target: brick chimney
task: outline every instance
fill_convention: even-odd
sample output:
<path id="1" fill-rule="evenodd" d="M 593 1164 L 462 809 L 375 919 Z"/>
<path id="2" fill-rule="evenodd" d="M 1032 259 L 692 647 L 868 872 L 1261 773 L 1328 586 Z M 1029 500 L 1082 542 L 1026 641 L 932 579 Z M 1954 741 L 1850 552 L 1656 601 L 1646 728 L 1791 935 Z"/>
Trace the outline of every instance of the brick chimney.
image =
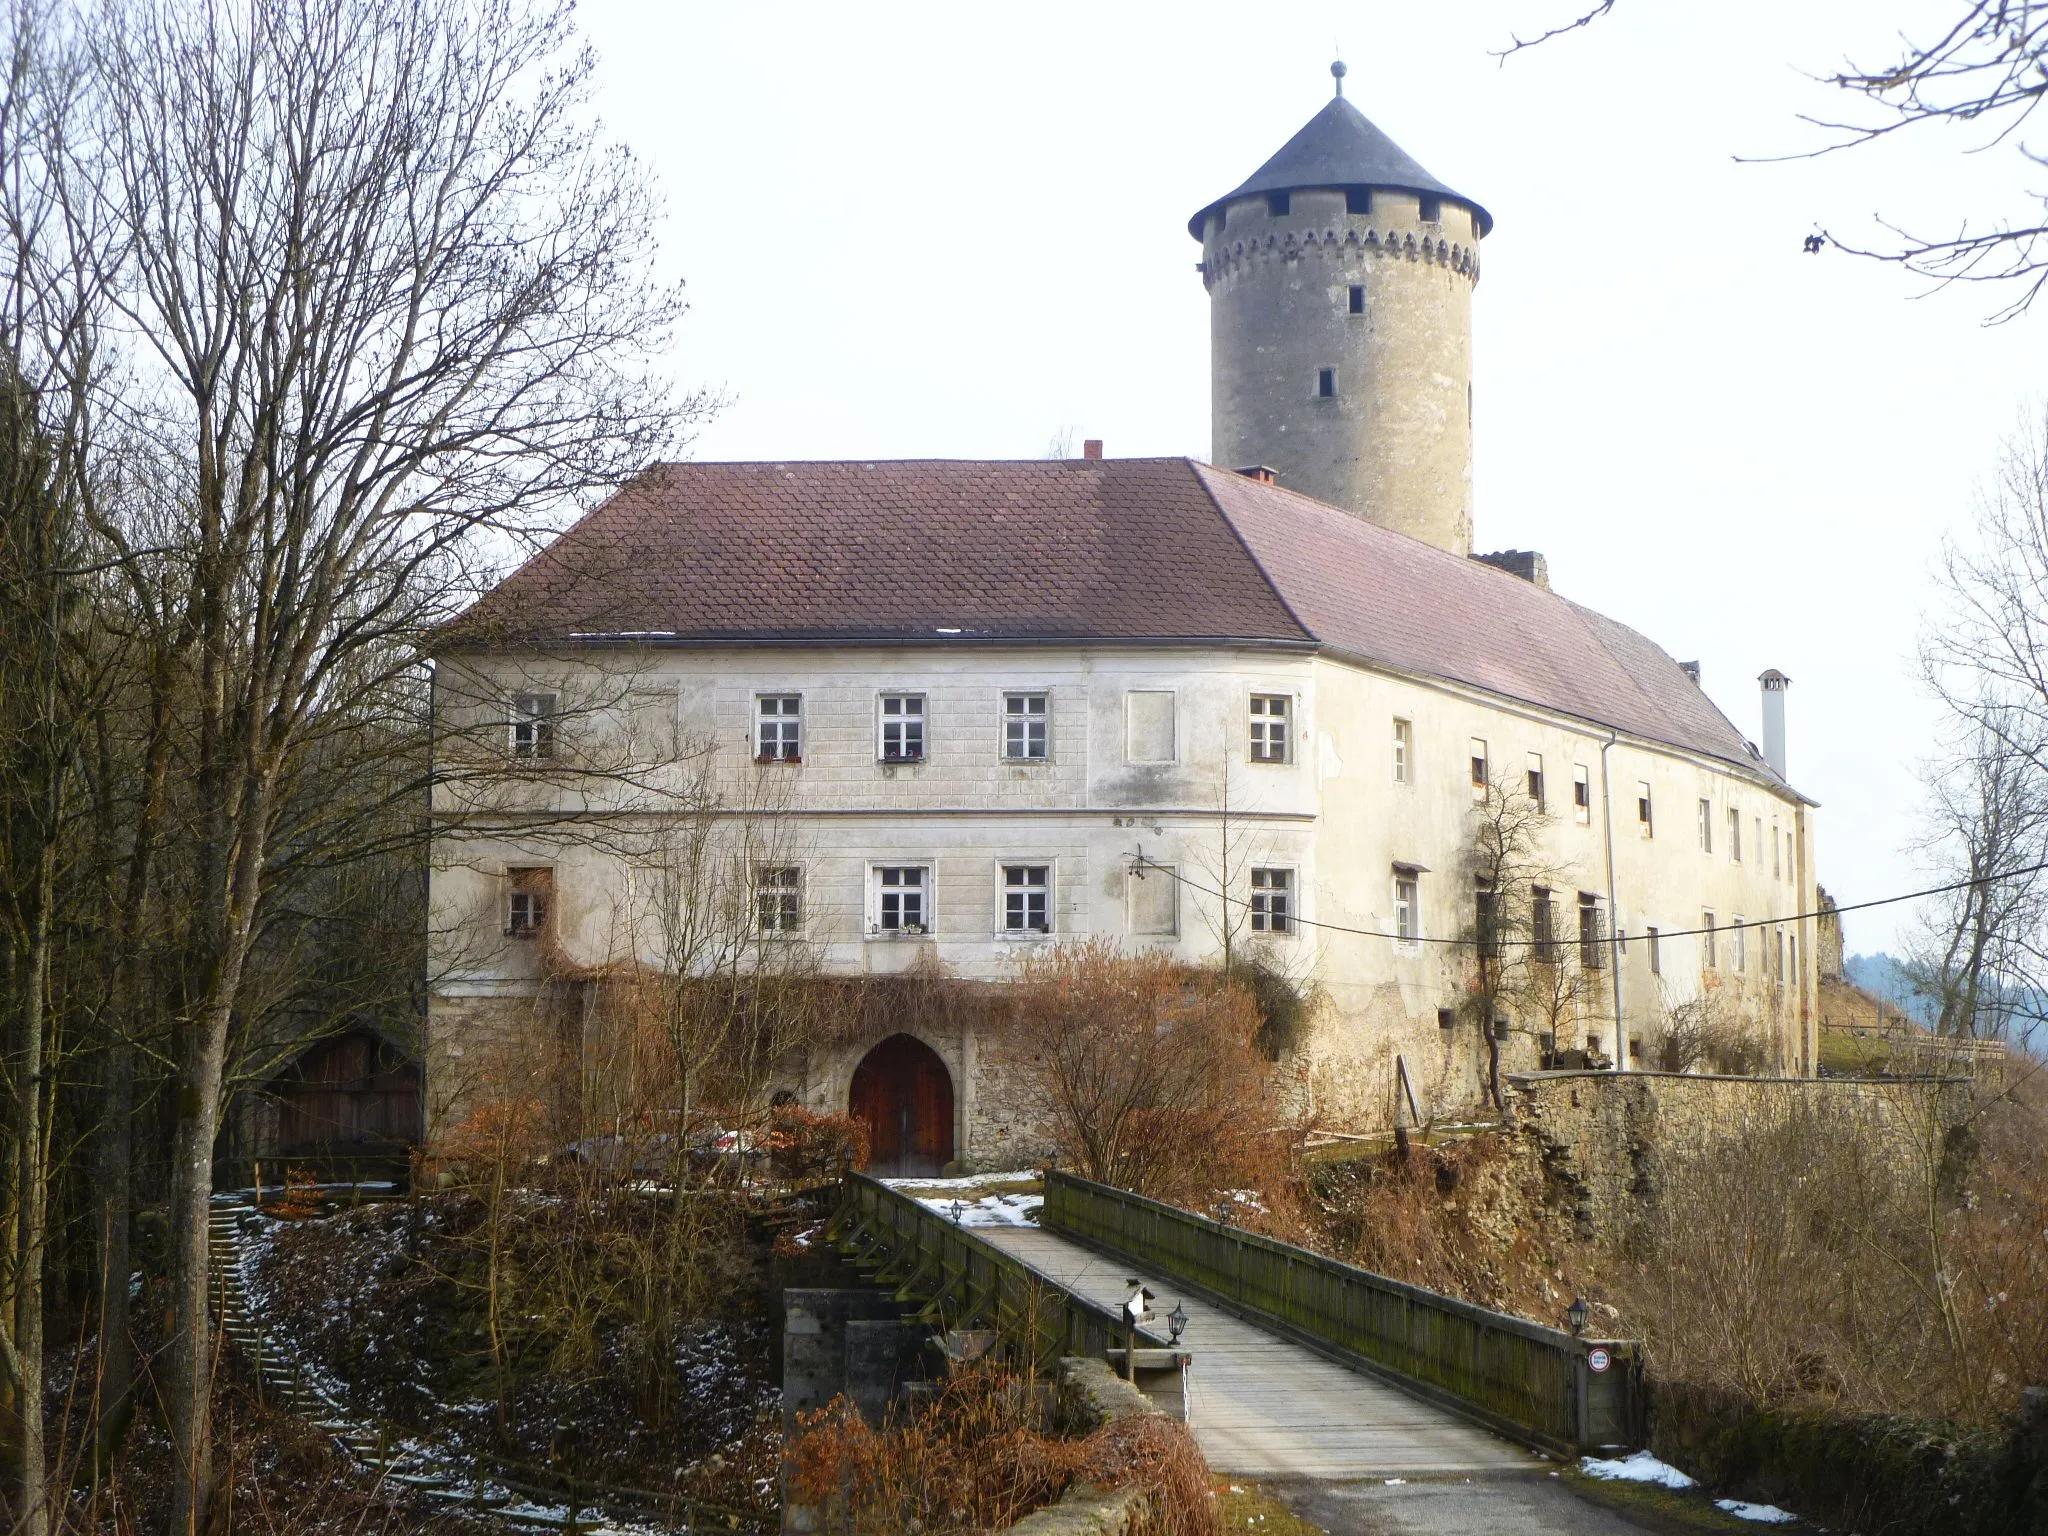
<path id="1" fill-rule="evenodd" d="M 1546 591 L 1551 590 L 1546 558 L 1540 552 L 1511 549 L 1469 556 L 1474 560 L 1509 573 Z"/>
<path id="2" fill-rule="evenodd" d="M 1243 476 L 1261 484 L 1277 484 L 1278 471 L 1270 466 L 1261 464 L 1239 468 L 1236 472 Z"/>
<path id="3" fill-rule="evenodd" d="M 1083 446 L 1083 454 L 1084 460 L 1093 461 L 1099 461 L 1103 459 L 1103 440 L 1097 439 L 1086 439 Z"/>

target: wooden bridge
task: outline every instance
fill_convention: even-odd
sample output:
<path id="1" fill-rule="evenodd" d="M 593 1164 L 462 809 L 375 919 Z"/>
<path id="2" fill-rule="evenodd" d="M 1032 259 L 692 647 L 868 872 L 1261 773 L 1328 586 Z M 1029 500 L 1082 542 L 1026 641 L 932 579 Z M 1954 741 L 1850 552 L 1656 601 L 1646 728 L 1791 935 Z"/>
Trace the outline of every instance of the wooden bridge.
<path id="1" fill-rule="evenodd" d="M 1232 1475 L 1330 1480 L 1506 1472 L 1539 1467 L 1532 1448 L 1560 1455 L 1643 1444 L 1640 1349 L 1634 1342 L 1587 1339 L 1444 1297 L 1177 1209 L 1057 1172 L 1048 1175 L 1040 1228 L 961 1227 L 922 1203 L 876 1180 L 853 1174 L 834 1230 L 844 1248 L 936 1325 L 994 1330 L 1011 1360 L 1045 1370 L 1058 1355 L 1101 1355 L 1124 1343 L 1119 1307 L 1134 1276 L 1187 1313 L 1188 1418 L 1213 1467 Z M 1157 1328 L 1141 1331 L 1140 1346 L 1169 1346 Z"/>

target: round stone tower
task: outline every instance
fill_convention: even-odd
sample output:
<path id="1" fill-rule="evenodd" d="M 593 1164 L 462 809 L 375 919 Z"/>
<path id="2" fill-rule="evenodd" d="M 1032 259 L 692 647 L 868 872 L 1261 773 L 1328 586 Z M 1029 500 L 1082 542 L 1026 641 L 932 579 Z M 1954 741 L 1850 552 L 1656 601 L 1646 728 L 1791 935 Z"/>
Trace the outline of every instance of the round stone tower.
<path id="1" fill-rule="evenodd" d="M 1332 65 L 1337 96 L 1244 183 L 1196 214 L 1188 227 L 1203 246 L 1202 270 L 1212 315 L 1212 460 L 1225 468 L 1269 467 L 1281 483 L 1464 557 L 1472 548 L 1471 397 L 1471 293 L 1479 272 L 1479 243 L 1493 222 L 1484 208 L 1439 182 L 1390 140 L 1344 97 L 1342 62 Z"/>

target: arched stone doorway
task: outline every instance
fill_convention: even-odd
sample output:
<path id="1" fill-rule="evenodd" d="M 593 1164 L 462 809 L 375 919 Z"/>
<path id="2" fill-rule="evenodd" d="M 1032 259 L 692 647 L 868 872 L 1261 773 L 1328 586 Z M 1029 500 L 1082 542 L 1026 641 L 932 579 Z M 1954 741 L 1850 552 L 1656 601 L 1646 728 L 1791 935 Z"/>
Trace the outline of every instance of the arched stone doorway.
<path id="1" fill-rule="evenodd" d="M 849 1114 L 867 1124 L 870 1140 L 869 1172 L 879 1176 L 936 1176 L 954 1157 L 954 1095 L 950 1075 L 943 1061 L 932 1049 L 909 1034 L 900 1033 L 883 1040 L 862 1059 L 853 1075 L 849 1098 Z"/>

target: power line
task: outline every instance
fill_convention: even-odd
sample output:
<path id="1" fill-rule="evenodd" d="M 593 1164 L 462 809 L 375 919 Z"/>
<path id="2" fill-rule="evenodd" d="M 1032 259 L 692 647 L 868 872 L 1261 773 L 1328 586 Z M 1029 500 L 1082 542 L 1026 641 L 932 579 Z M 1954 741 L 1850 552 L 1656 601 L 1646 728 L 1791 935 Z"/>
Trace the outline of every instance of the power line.
<path id="1" fill-rule="evenodd" d="M 2026 867 L 1856 903 L 1837 905 L 1829 909 L 1678 930 L 1657 929 L 1658 939 L 1729 933 L 1885 906 L 1968 889 L 2048 871 L 2048 861 Z M 1489 939 L 1409 936 L 1306 918 L 1289 913 L 1288 925 L 1408 943 L 1433 944 L 1464 948 L 1520 946 L 1553 948 L 1580 941 L 1567 939 L 1522 939 L 1498 936 Z M 1140 851 L 1133 856 L 1132 869 L 1142 877 L 1147 869 L 1156 871 L 1185 886 L 1229 904 L 1250 907 L 1254 898 L 1234 896 L 1185 877 L 1177 869 L 1151 860 Z M 1613 933 L 1593 942 L 1623 944 L 1632 936 L 1618 927 Z M 1633 937 L 1647 937 L 1647 930 Z"/>

